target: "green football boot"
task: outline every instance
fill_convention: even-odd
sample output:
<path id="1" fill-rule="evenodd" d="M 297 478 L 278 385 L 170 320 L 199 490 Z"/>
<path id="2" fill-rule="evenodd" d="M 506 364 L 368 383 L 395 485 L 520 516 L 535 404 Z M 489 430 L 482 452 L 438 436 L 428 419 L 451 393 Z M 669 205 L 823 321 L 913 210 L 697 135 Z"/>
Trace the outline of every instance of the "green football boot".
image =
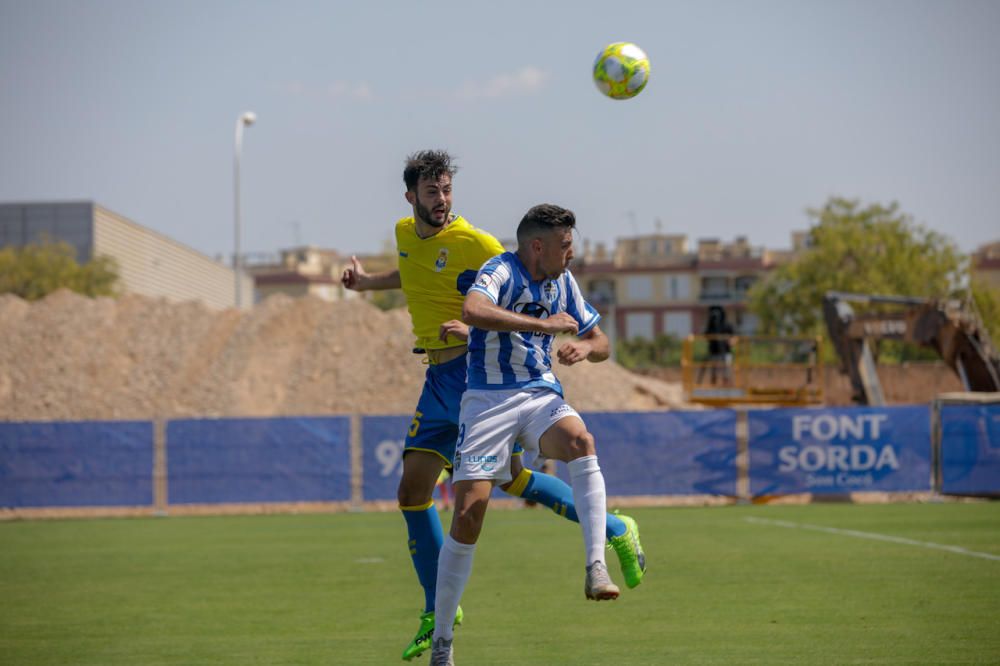
<path id="1" fill-rule="evenodd" d="M 435 627 L 435 615 L 434 611 L 429 611 L 421 614 L 419 630 L 413 639 L 405 649 L 402 654 L 402 659 L 406 661 L 412 660 L 431 648 L 432 640 Z M 464 616 L 461 606 L 458 606 L 455 618 L 454 626 L 458 626 L 462 623 Z"/>
<path id="2" fill-rule="evenodd" d="M 609 545 L 617 554 L 627 587 L 631 589 L 639 585 L 646 570 L 645 556 L 640 543 L 638 526 L 634 519 L 626 515 L 619 515 L 616 510 L 615 514 L 626 524 L 626 530 L 624 534 L 609 539 Z"/>

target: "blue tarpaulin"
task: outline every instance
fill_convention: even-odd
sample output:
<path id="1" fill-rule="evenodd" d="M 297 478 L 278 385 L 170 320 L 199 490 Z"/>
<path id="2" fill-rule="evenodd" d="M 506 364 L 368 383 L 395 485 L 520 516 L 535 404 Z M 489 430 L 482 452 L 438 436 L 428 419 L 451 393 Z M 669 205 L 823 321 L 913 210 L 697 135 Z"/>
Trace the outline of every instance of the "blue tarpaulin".
<path id="1" fill-rule="evenodd" d="M 166 425 L 169 504 L 268 502 L 347 501 L 351 499 L 350 421 L 348 417 L 174 420 Z"/>
<path id="2" fill-rule="evenodd" d="M 599 459 L 609 495 L 705 494 L 736 495 L 736 453 L 735 412 L 728 410 L 709 411 L 637 413 L 590 413 L 582 415 L 596 441 Z M 412 418 L 396 416 L 362 418 L 364 471 L 363 500 L 394 500 L 402 469 L 401 456 L 404 439 Z M 559 464 L 559 476 L 568 481 L 565 467 Z M 494 497 L 508 497 L 497 489 Z"/>
<path id="3" fill-rule="evenodd" d="M 167 504 L 351 501 L 351 418 L 341 417 L 170 420 L 166 424 Z M 808 492 L 823 494 L 859 491 L 921 491 L 930 489 L 930 413 L 926 406 L 913 407 L 778 409 L 748 413 L 750 493 L 754 496 Z M 152 506 L 153 500 L 154 428 L 151 422 L 0 423 L 0 507 Z M 583 413 L 595 441 L 609 496 L 710 494 L 737 496 L 736 412 L 731 410 L 627 413 Z M 943 491 L 960 494 L 1000 494 L 1000 405 L 944 406 L 941 411 Z M 408 415 L 361 417 L 362 499 L 394 501 L 402 468 L 402 443 L 413 418 Z M 565 465 L 559 464 L 556 473 L 568 482 Z M 508 497 L 497 489 L 494 497 Z"/>
<path id="4" fill-rule="evenodd" d="M 11 507 L 151 506 L 153 501 L 152 480 L 154 453 L 152 422 L 117 421 L 111 422 L 30 422 L 0 423 L 0 506 Z"/>
<path id="5" fill-rule="evenodd" d="M 397 488 L 402 472 L 402 453 L 405 437 L 413 416 L 373 416 L 361 418 L 363 458 L 363 472 L 362 495 L 364 501 L 395 500 L 397 496 Z"/>
<path id="6" fill-rule="evenodd" d="M 364 501 L 395 501 L 397 497 L 397 489 L 402 473 L 402 455 L 406 434 L 412 423 L 412 416 L 374 416 L 361 418 L 363 472 L 362 495 Z M 497 487 L 492 496 L 496 498 L 511 498 Z"/>
<path id="7" fill-rule="evenodd" d="M 941 465 L 942 493 L 981 495 L 1000 495 L 1000 404 L 987 405 L 943 405 L 940 412 L 941 426 Z"/>
<path id="8" fill-rule="evenodd" d="M 722 410 L 627 413 L 590 413 L 583 415 L 589 430 L 595 437 L 599 459 L 609 495 L 670 495 L 703 494 L 736 496 L 737 468 L 736 412 L 732 410 Z"/>

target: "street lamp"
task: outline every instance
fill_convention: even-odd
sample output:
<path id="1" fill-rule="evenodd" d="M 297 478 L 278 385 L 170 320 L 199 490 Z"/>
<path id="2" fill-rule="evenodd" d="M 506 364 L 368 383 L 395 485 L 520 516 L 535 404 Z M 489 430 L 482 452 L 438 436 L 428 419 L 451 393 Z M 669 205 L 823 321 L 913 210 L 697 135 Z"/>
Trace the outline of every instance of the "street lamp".
<path id="1" fill-rule="evenodd" d="M 252 125 L 256 120 L 256 113 L 248 111 L 240 115 L 236 122 L 235 137 L 234 176 L 234 219 L 235 251 L 233 259 L 235 279 L 235 304 L 238 310 L 242 307 L 241 286 L 242 260 L 241 255 L 241 225 L 240 202 L 240 162 L 242 146 L 243 127 Z"/>

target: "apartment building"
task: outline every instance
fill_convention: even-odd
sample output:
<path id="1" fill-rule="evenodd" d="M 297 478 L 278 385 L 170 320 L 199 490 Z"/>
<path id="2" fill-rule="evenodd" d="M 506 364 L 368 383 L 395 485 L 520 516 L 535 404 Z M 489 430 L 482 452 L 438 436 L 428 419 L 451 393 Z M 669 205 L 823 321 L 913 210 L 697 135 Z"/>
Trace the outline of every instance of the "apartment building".
<path id="1" fill-rule="evenodd" d="M 573 268 L 574 274 L 591 303 L 600 310 L 606 322 L 603 328 L 618 339 L 646 338 L 652 339 L 663 334 L 680 338 L 704 330 L 710 306 L 722 306 L 737 332 L 749 335 L 757 330 L 757 320 L 747 311 L 746 302 L 748 290 L 769 271 L 805 247 L 807 232 L 795 232 L 792 236 L 792 249 L 774 251 L 751 245 L 744 235 L 726 243 L 718 239 L 699 239 L 695 247 L 691 247 L 687 236 L 679 234 L 656 234 L 617 239 L 613 253 L 600 243 L 591 248 L 588 243 Z"/>
<path id="2" fill-rule="evenodd" d="M 255 300 L 259 302 L 276 293 L 280 293 L 295 297 L 310 295 L 328 301 L 358 297 L 359 293 L 343 288 L 340 279 L 344 269 L 351 264 L 351 256 L 342 254 L 338 250 L 320 248 L 312 246 L 303 246 L 281 250 L 275 254 L 263 253 L 248 254 L 243 261 L 248 273 L 253 277 L 255 285 Z M 375 273 L 396 268 L 395 258 L 388 254 L 358 256 L 366 271 Z"/>
<path id="3" fill-rule="evenodd" d="M 1000 290 L 1000 241 L 982 245 L 971 255 L 971 267 L 973 275 L 995 290 Z"/>

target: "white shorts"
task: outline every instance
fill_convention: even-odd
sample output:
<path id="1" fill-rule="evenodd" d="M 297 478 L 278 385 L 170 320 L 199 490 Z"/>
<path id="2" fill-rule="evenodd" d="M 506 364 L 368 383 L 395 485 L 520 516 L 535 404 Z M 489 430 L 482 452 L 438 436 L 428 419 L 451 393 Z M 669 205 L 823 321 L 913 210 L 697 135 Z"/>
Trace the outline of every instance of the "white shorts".
<path id="1" fill-rule="evenodd" d="M 525 465 L 539 453 L 539 439 L 555 423 L 569 416 L 580 418 L 578 413 L 556 393 L 548 389 L 485 390 L 474 389 L 465 391 L 461 404 L 459 435 L 454 462 L 453 481 L 470 480 L 493 480 L 500 484 L 511 481 L 510 461 L 514 443 L 518 441 L 525 450 Z"/>

